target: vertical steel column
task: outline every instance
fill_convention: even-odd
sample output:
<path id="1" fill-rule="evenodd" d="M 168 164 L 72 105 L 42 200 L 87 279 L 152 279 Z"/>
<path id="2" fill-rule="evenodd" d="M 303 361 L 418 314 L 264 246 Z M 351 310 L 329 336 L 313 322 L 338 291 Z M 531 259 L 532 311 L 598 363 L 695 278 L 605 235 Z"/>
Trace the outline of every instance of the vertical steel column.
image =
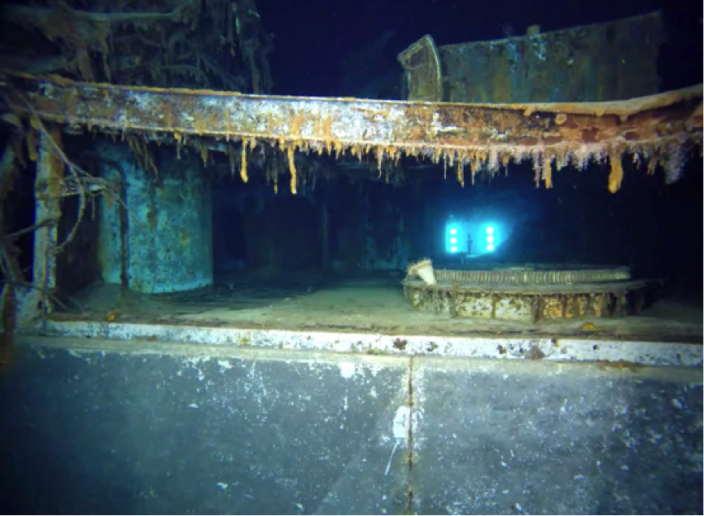
<path id="1" fill-rule="evenodd" d="M 50 298 L 56 287 L 56 251 L 58 235 L 58 223 L 61 213 L 60 207 L 61 195 L 61 177 L 63 173 L 63 166 L 57 166 L 58 160 L 49 135 L 44 130 L 38 135 L 39 147 L 35 184 L 35 222 L 40 222 L 46 220 L 51 220 L 55 223 L 44 225 L 34 232 L 33 284 L 37 287 L 30 296 L 36 310 L 41 310 L 45 313 L 50 313 L 52 309 Z"/>

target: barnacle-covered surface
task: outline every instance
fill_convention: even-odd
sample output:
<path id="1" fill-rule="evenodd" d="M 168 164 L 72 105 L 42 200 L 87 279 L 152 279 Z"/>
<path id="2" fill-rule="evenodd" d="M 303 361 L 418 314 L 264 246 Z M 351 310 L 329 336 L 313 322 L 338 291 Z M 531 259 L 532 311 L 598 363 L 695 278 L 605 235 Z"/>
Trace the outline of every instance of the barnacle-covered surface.
<path id="1" fill-rule="evenodd" d="M 529 267 L 519 271 L 515 268 L 503 268 L 452 271 L 440 269 L 435 271 L 438 281 L 437 285 L 427 285 L 416 278 L 408 277 L 403 280 L 404 294 L 415 310 L 449 314 L 453 317 L 473 317 L 537 322 L 541 320 L 616 317 L 639 313 L 644 304 L 648 281 L 630 280 L 630 271 L 626 268 L 558 268 L 551 270 L 545 267 Z"/>
<path id="2" fill-rule="evenodd" d="M 245 158 L 248 150 L 265 143 L 279 147 L 288 158 L 292 192 L 296 193 L 297 173 L 294 155 L 298 151 L 360 158 L 371 153 L 379 164 L 398 161 L 402 156 L 424 157 L 454 168 L 458 181 L 464 185 L 466 171 L 472 178 L 480 168 L 494 172 L 514 161 L 533 160 L 536 185 L 552 186 L 552 173 L 570 164 L 582 169 L 591 162 L 610 162 L 609 188 L 613 193 L 619 189 L 623 178 L 622 158 L 628 153 L 635 162 L 645 162 L 651 174 L 661 165 L 669 182 L 677 179 L 690 147 L 702 144 L 702 85 L 627 101 L 592 103 L 472 104 L 380 101 L 339 98 L 323 98 L 247 95 L 204 90 L 142 88 L 73 82 L 57 78 L 42 79 L 4 74 L 1 79 L 2 108 L 22 118 L 33 113 L 39 118 L 66 126 L 70 131 L 90 130 L 149 140 L 166 137 L 178 147 L 187 143 L 205 150 L 218 141 L 231 145 Z M 240 162 L 242 179 L 247 180 L 246 158 Z"/>

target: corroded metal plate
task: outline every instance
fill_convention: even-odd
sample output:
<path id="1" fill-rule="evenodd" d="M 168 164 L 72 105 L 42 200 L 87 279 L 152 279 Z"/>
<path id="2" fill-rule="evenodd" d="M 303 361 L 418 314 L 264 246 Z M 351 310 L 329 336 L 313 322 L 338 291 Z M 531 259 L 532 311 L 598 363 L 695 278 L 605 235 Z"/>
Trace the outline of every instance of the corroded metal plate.
<path id="1" fill-rule="evenodd" d="M 409 100 L 445 101 L 471 103 L 566 102 L 587 102 L 615 100 L 657 93 L 659 87 L 658 60 L 659 51 L 666 38 L 662 16 L 658 11 L 611 22 L 579 26 L 550 32 L 508 36 L 504 39 L 472 42 L 430 47 L 427 36 L 415 43 L 398 57 L 407 75 L 409 87 Z M 443 89 L 441 99 L 435 94 L 437 79 L 432 71 L 440 66 Z"/>
<path id="2" fill-rule="evenodd" d="M 427 35 L 397 56 L 399 61 L 405 69 L 408 87 L 408 101 L 420 100 L 438 102 L 443 101 L 443 83 L 440 62 L 435 44 L 431 36 Z"/>

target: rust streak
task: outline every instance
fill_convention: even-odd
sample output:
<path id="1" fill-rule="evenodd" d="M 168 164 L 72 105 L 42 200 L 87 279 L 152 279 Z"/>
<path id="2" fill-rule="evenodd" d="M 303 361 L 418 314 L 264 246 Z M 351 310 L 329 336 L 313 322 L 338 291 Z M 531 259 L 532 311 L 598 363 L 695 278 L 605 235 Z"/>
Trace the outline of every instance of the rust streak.
<path id="1" fill-rule="evenodd" d="M 208 136 L 228 141 L 247 141 L 250 149 L 262 141 L 277 145 L 288 153 L 290 167 L 294 175 L 293 150 L 324 152 L 339 155 L 347 151 L 358 157 L 370 153 L 385 160 L 398 160 L 401 156 L 424 157 L 458 166 L 471 165 L 472 176 L 482 163 L 493 172 L 508 162 L 541 156 L 542 178 L 546 186 L 552 185 L 552 173 L 570 162 L 583 165 L 591 160 L 615 159 L 623 153 L 644 154 L 663 166 L 674 149 L 702 142 L 702 85 L 656 95 L 617 102 L 537 104 L 468 104 L 250 95 L 217 91 L 134 87 L 74 82 L 63 79 L 40 79 L 24 75 L 0 74 L 0 107 L 22 116 L 30 116 L 27 103 L 43 120 L 77 128 L 81 126 L 110 134 L 139 133 L 146 139 L 169 138 L 185 145 L 189 135 L 196 141 Z M 619 170 L 614 170 L 610 187 L 616 189 L 619 184 Z"/>

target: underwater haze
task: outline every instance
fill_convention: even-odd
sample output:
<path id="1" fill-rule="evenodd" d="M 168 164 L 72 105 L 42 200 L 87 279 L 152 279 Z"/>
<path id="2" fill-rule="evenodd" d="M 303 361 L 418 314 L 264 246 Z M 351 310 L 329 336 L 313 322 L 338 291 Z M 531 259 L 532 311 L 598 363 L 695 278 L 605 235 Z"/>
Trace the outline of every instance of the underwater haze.
<path id="1" fill-rule="evenodd" d="M 593 1 L 331 0 L 40 0 L 0 5 L 0 412 L 0 434 L 0 509 L 9 513 L 214 513 L 256 514 L 371 513 L 702 513 L 701 354 L 703 331 L 702 4 L 686 0 Z"/>

